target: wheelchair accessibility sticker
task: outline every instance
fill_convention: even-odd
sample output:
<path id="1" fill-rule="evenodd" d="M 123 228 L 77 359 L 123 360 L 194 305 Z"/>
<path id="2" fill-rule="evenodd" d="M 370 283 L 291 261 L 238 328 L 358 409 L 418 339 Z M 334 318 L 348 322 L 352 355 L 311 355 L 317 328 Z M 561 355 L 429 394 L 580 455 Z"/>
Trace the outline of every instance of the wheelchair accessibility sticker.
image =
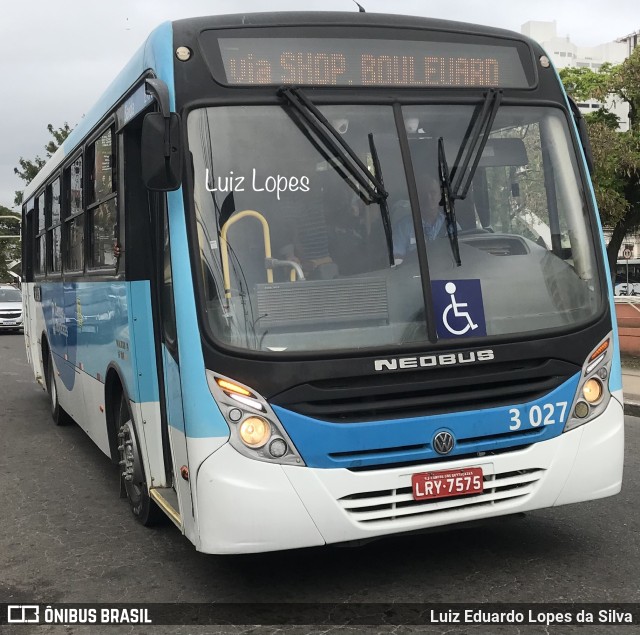
<path id="1" fill-rule="evenodd" d="M 468 280 L 432 280 L 432 287 L 437 324 L 437 333 L 439 338 L 473 337 L 486 335 L 486 326 L 480 279 L 470 279 Z"/>

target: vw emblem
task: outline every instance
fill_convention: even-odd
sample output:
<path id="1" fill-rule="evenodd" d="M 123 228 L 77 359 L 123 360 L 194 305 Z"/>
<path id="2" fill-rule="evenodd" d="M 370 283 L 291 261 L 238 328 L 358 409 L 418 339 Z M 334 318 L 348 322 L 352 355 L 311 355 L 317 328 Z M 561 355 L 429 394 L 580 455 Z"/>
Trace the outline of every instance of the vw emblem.
<path id="1" fill-rule="evenodd" d="M 453 436 L 450 432 L 446 431 L 441 431 L 436 434 L 433 439 L 432 443 L 435 450 L 438 454 L 443 455 L 447 455 L 453 450 L 455 442 Z"/>

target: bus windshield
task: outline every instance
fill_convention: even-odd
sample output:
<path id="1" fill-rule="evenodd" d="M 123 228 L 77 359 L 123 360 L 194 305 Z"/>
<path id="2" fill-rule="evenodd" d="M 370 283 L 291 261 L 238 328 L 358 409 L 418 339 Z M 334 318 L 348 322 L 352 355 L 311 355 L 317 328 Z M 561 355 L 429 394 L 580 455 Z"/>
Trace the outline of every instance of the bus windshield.
<path id="1" fill-rule="evenodd" d="M 195 206 L 204 307 L 211 333 L 218 342 L 235 347 L 270 352 L 348 350 L 433 342 L 434 325 L 427 324 L 431 299 L 422 282 L 428 276 L 417 255 L 416 225 L 422 224 L 431 286 L 443 281 L 476 281 L 481 294 L 486 336 L 528 334 L 585 323 L 601 311 L 601 297 L 594 252 L 595 242 L 564 112 L 552 107 L 500 106 L 465 199 L 454 202 L 461 266 L 457 266 L 451 250 L 438 177 L 438 144 L 440 138 L 451 170 L 477 108 L 472 105 L 439 105 L 403 106 L 400 128 L 391 106 L 363 105 L 317 106 L 370 172 L 383 180 L 393 244 L 392 258 L 381 204 L 367 197 L 354 177 L 315 133 L 286 106 L 229 106 L 194 109 L 188 117 L 189 146 L 193 157 Z M 406 166 L 412 167 L 419 209 L 412 210 Z M 371 134 L 379 160 L 379 175 L 372 156 Z M 401 141 L 408 142 L 409 156 L 402 157 Z"/>

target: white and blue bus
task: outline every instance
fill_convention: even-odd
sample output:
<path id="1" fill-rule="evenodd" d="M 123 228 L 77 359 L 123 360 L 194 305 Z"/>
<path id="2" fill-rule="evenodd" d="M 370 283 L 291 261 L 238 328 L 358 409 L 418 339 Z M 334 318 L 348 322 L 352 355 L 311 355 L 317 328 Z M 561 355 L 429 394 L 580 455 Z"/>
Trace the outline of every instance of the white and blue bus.
<path id="1" fill-rule="evenodd" d="M 542 48 L 519 33 L 415 17 L 353 13 L 266 13 L 181 20 L 159 26 L 23 194 L 25 343 L 37 379 L 49 393 L 54 422 L 74 419 L 117 466 L 135 517 L 147 525 L 166 514 L 200 551 L 212 553 L 258 552 L 355 541 L 605 497 L 620 491 L 623 460 L 623 413 L 620 364 L 602 236 L 588 170 L 585 129 Z"/>
<path id="2" fill-rule="evenodd" d="M 631 296 L 640 295 L 640 259 L 633 258 L 627 259 L 618 259 L 616 265 L 616 272 L 614 284 L 614 291 L 615 295 L 627 295 Z"/>

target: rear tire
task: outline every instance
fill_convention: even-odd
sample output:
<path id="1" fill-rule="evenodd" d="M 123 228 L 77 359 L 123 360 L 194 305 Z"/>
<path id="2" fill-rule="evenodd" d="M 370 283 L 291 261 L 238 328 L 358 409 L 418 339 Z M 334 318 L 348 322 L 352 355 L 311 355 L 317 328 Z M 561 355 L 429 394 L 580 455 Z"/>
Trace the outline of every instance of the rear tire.
<path id="1" fill-rule="evenodd" d="M 145 526 L 151 526 L 157 524 L 163 517 L 163 513 L 149 496 L 144 469 L 139 449 L 138 439 L 128 402 L 124 394 L 121 394 L 117 412 L 118 446 L 121 489 L 125 491 L 133 514 L 140 523 Z"/>

